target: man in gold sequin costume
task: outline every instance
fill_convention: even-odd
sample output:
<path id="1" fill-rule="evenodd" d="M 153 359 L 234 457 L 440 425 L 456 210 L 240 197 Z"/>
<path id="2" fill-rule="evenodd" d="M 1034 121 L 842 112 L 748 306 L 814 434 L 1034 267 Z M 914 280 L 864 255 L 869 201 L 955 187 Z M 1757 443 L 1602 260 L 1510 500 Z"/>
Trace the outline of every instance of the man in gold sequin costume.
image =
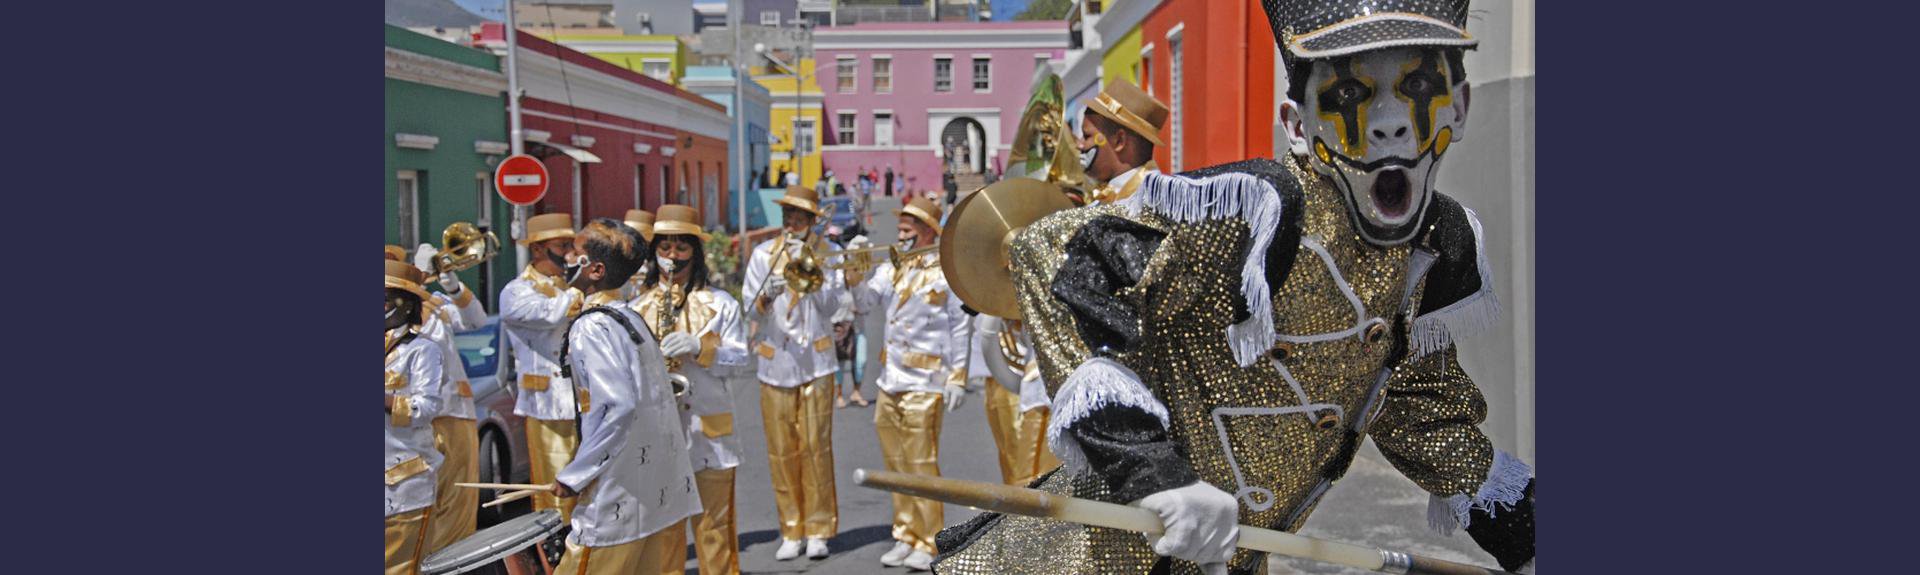
<path id="1" fill-rule="evenodd" d="M 1263 0 L 1293 81 L 1280 115 L 1292 142 L 1287 158 L 1245 161 L 1178 176 L 1148 175 L 1133 197 L 1057 213 L 1025 229 L 1010 248 L 1018 296 L 1054 406 L 1048 441 L 1065 465 L 1039 482 L 1045 491 L 1142 506 L 1158 513 L 1168 528 L 1161 538 L 1032 518 L 987 514 L 941 533 L 939 573 L 1262 573 L 1265 554 L 1235 549 L 1236 523 L 1296 531 L 1369 436 L 1394 467 L 1432 495 L 1428 521 L 1443 532 L 1462 527 L 1506 569 L 1526 569 L 1533 560 L 1533 471 L 1526 463 L 1495 449 L 1477 427 L 1487 413 L 1483 396 L 1458 363 L 1453 340 L 1485 326 L 1499 314 L 1480 226 L 1472 210 L 1432 190 L 1434 168 L 1464 127 L 1468 97 L 1461 52 L 1478 42 L 1465 32 L 1467 0 Z"/>

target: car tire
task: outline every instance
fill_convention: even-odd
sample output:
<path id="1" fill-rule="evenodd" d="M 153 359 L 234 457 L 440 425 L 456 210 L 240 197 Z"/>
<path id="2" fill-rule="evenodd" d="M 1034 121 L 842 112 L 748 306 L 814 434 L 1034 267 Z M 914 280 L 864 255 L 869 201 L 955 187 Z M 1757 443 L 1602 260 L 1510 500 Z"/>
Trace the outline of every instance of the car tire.
<path id="1" fill-rule="evenodd" d="M 498 483 L 510 483 L 512 466 L 511 455 L 497 428 L 488 427 L 480 433 L 478 450 L 478 466 L 481 482 Z M 477 520 L 478 528 L 482 529 L 499 523 L 509 518 L 505 513 L 507 504 L 490 508 L 479 508 Z M 484 503 L 498 497 L 496 490 L 482 489 L 480 495 L 480 502 Z"/>

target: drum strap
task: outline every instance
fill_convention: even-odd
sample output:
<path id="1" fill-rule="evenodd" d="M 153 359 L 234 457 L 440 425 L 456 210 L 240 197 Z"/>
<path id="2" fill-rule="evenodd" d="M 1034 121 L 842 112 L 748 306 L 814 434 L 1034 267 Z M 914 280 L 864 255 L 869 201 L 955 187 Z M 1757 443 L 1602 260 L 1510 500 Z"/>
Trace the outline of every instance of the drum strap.
<path id="1" fill-rule="evenodd" d="M 573 379 L 570 361 L 570 337 L 572 328 L 579 321 L 589 315 L 598 314 L 605 315 L 614 320 L 624 328 L 637 348 L 643 344 L 644 339 L 626 315 L 613 308 L 605 306 L 596 306 L 581 312 L 570 321 L 563 339 L 560 357 L 560 374 L 575 385 L 579 385 Z M 577 389 L 570 397 L 575 409 L 576 435 L 574 453 L 577 457 L 578 436 L 581 432 L 583 417 L 579 409 Z"/>

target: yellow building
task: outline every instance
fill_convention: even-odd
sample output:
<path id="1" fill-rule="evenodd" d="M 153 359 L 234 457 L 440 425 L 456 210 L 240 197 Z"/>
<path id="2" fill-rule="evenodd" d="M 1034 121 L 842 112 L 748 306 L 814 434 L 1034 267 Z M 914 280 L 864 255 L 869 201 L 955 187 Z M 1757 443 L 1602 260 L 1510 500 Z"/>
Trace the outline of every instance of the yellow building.
<path id="1" fill-rule="evenodd" d="M 769 131 L 773 134 L 769 172 L 776 175 L 784 171 L 799 173 L 799 185 L 811 188 L 822 176 L 822 131 L 824 127 L 823 95 L 814 76 L 814 62 L 810 57 L 797 61 L 800 74 L 797 79 L 788 70 L 769 66 L 752 68 L 753 78 L 768 90 L 772 100 Z M 797 152 L 794 148 L 797 141 L 802 149 Z"/>
<path id="2" fill-rule="evenodd" d="M 676 35 L 565 34 L 553 36 L 529 31 L 566 47 L 676 86 L 680 85 L 688 57 L 687 48 Z"/>
<path id="3" fill-rule="evenodd" d="M 1127 30 L 1123 35 L 1107 44 L 1108 48 L 1102 58 L 1100 71 L 1102 79 L 1123 79 L 1136 85 L 1141 85 L 1142 48 L 1140 28 L 1136 25 Z"/>

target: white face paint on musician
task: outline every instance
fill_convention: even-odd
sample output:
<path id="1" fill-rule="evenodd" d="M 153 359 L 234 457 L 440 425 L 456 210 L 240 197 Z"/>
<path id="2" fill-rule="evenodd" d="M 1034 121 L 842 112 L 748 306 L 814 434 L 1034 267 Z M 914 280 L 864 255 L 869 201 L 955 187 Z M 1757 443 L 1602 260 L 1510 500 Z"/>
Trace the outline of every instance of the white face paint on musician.
<path id="1" fill-rule="evenodd" d="M 1395 48 L 1315 61 L 1305 82 L 1305 102 L 1286 101 L 1281 104 L 1282 123 L 1287 127 L 1292 154 L 1309 157 L 1315 170 L 1333 180 L 1342 191 L 1355 214 L 1361 236 L 1376 244 L 1397 244 L 1412 238 L 1431 195 L 1438 165 L 1451 143 L 1462 140 L 1469 92 L 1465 82 L 1453 83 L 1452 78 L 1464 78 L 1441 49 Z"/>

